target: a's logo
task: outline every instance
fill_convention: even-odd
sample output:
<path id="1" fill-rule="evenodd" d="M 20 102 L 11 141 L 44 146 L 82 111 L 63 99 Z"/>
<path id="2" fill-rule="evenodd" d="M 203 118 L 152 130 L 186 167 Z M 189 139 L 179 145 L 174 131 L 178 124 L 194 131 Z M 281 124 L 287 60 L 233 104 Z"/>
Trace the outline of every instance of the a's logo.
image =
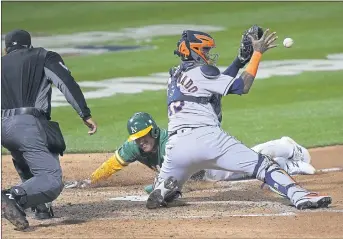
<path id="1" fill-rule="evenodd" d="M 136 129 L 133 127 L 131 127 L 131 131 L 134 133 L 136 133 Z"/>

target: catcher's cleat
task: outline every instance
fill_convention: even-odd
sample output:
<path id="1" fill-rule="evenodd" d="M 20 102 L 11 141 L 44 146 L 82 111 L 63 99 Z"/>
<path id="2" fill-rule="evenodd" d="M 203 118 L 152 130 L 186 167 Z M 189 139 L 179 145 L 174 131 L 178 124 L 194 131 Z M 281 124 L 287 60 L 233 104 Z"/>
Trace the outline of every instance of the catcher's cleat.
<path id="1" fill-rule="evenodd" d="M 285 136 L 281 138 L 282 141 L 290 143 L 294 146 L 292 160 L 295 161 L 303 161 L 309 163 L 311 157 L 310 156 L 307 149 L 306 149 L 297 143 L 291 138 L 287 136 Z"/>
<path id="2" fill-rule="evenodd" d="M 147 201 L 146 206 L 149 209 L 154 209 L 158 208 L 164 204 L 164 199 L 161 193 L 161 191 L 160 189 L 156 189 L 150 194 Z"/>
<path id="3" fill-rule="evenodd" d="M 170 203 L 181 195 L 177 185 L 177 181 L 174 177 L 170 177 L 167 179 L 157 187 L 155 189 L 149 196 L 147 201 L 146 206 L 149 209 L 154 209 L 158 208 L 162 206 L 167 206 L 167 203 Z"/>
<path id="4" fill-rule="evenodd" d="M 17 230 L 23 230 L 29 227 L 29 224 L 26 218 L 26 215 L 23 208 L 18 204 L 11 193 L 7 190 L 1 192 L 1 204 L 2 216 L 4 217 L 15 226 Z"/>
<path id="5" fill-rule="evenodd" d="M 323 208 L 328 207 L 329 203 L 330 205 L 332 201 L 332 198 L 329 196 L 322 196 L 317 193 L 310 193 L 306 195 L 305 195 L 295 202 L 295 205 L 297 209 L 301 210 L 313 208 Z"/>
<path id="6" fill-rule="evenodd" d="M 32 208 L 32 210 L 35 214 L 35 219 L 40 220 L 50 219 L 54 217 L 54 213 L 52 208 L 51 203 L 45 203 L 47 204 L 42 204 Z"/>
<path id="7" fill-rule="evenodd" d="M 297 161 L 287 160 L 286 164 L 287 170 L 286 170 L 288 174 L 293 175 L 300 174 L 311 175 L 315 174 L 316 170 L 315 169 L 311 164 L 301 161 Z"/>

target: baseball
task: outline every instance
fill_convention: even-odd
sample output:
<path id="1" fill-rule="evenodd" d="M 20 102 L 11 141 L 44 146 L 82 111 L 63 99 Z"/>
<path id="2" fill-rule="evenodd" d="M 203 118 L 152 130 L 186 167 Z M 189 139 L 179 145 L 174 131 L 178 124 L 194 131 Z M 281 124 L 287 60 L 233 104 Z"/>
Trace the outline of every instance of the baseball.
<path id="1" fill-rule="evenodd" d="M 283 42 L 283 45 L 287 48 L 291 47 L 292 46 L 294 42 L 292 38 L 285 38 Z"/>

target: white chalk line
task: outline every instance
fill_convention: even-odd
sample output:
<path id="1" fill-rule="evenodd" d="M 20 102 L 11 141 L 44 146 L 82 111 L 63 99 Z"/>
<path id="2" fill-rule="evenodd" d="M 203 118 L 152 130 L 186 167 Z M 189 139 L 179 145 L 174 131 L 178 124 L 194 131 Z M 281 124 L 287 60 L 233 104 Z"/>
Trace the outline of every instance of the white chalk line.
<path id="1" fill-rule="evenodd" d="M 162 218 L 167 218 L 171 220 L 176 219 L 174 220 L 183 219 L 195 219 L 212 218 L 216 218 L 239 217 L 280 217 L 291 216 L 295 216 L 298 214 L 291 212 L 285 212 L 281 213 L 266 213 L 246 214 L 241 214 L 221 215 L 217 215 L 219 216 L 213 215 L 179 215 L 175 217 L 164 215 L 167 216 Z M 94 220 L 101 220 L 99 221 L 108 220 L 121 220 L 124 218 L 122 217 L 129 219 L 134 219 L 143 218 L 143 215 L 142 217 L 138 216 L 126 215 L 118 215 L 118 217 L 114 217 L 98 218 Z M 156 220 L 161 219 L 160 217 L 156 217 L 156 215 L 152 215 L 150 219 Z M 144 219 L 149 220 L 150 218 L 145 213 Z"/>
<path id="2" fill-rule="evenodd" d="M 257 205 L 255 204 L 262 205 L 271 204 L 276 205 L 274 204 L 279 204 L 279 203 L 268 201 L 229 201 L 231 200 L 223 201 L 217 201 L 211 200 L 213 201 L 187 201 L 188 204 L 193 204 L 197 205 L 206 204 L 222 204 L 239 205 Z"/>
<path id="3" fill-rule="evenodd" d="M 129 196 L 124 196 L 111 198 L 108 200 L 113 201 L 124 201 L 139 202 L 143 202 L 147 201 L 148 197 L 148 195 L 131 195 Z"/>
<path id="4" fill-rule="evenodd" d="M 317 172 L 333 172 L 342 171 L 343 169 L 343 168 L 329 168 L 325 169 L 317 170 Z"/>
<path id="5" fill-rule="evenodd" d="M 225 217 L 270 217 L 287 216 L 294 216 L 298 214 L 291 212 L 285 212 L 283 213 L 267 214 L 262 213 L 260 214 L 238 214 L 228 215 Z"/>
<path id="6" fill-rule="evenodd" d="M 299 213 L 291 212 L 284 212 L 280 213 L 256 213 L 246 214 L 212 215 L 214 214 L 208 215 L 181 215 L 175 216 L 171 215 L 168 217 L 165 213 L 165 217 L 161 217 L 171 220 L 186 219 L 204 219 L 211 218 L 216 219 L 232 217 L 288 217 L 295 216 L 299 215 Z M 151 218 L 146 215 L 148 214 L 144 214 L 144 218 L 143 216 L 139 216 L 126 214 L 127 215 L 119 215 L 115 217 L 94 218 L 88 221 L 98 221 L 119 220 L 128 219 L 135 220 L 139 219 L 152 220 L 158 220 L 162 218 L 155 215 L 151 215 Z M 314 210 L 307 210 L 299 211 L 297 212 L 305 213 L 328 212 L 339 213 L 343 213 L 343 210 L 339 209 L 318 209 Z M 61 217 L 59 218 L 55 218 L 54 221 L 62 221 L 70 219 L 66 217 Z"/>
<path id="7" fill-rule="evenodd" d="M 343 209 L 339 209 L 323 208 L 319 208 L 317 209 L 308 209 L 300 211 L 298 212 L 311 213 L 323 212 L 338 213 L 343 213 Z"/>

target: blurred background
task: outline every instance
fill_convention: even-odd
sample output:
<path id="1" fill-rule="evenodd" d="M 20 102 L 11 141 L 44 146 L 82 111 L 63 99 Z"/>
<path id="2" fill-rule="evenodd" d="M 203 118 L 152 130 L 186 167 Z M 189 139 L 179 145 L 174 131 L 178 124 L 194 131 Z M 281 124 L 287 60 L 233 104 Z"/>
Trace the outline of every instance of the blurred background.
<path id="1" fill-rule="evenodd" d="M 60 53 L 75 79 L 83 89 L 93 116 L 99 126 L 99 132 L 91 137 L 87 135 L 87 129 L 73 109 L 66 102 L 58 90 L 54 89 L 52 119 L 59 121 L 67 143 L 67 152 L 112 152 L 127 139 L 126 122 L 134 112 L 143 111 L 150 113 L 162 128 L 167 126 L 166 85 L 169 68 L 178 64 L 179 60 L 173 53 L 183 30 L 188 29 L 206 31 L 215 38 L 217 46 L 215 52 L 219 53 L 218 67 L 223 70 L 236 58 L 242 32 L 254 24 L 277 32 L 279 46 L 265 54 L 256 80 L 249 94 L 242 96 L 228 96 L 223 98 L 223 128 L 249 146 L 286 135 L 293 137 L 300 144 L 308 147 L 343 143 L 343 30 L 342 26 L 343 4 L 339 2 L 322 3 L 312 2 L 141 2 L 2 2 L 2 49 L 5 34 L 14 29 L 25 29 L 31 33 L 33 45 Z M 291 48 L 286 48 L 281 44 L 285 37 L 291 37 L 295 43 Z"/>

